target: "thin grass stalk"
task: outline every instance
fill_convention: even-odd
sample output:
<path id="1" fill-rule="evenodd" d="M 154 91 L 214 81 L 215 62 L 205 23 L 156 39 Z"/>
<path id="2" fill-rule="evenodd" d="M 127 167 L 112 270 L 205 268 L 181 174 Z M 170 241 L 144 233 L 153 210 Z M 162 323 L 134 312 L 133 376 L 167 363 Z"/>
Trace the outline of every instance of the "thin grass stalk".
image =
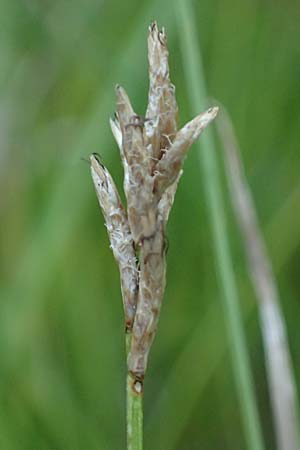
<path id="1" fill-rule="evenodd" d="M 267 375 L 273 415 L 277 446 L 281 450 L 300 450 L 298 405 L 295 379 L 291 359 L 285 322 L 280 306 L 279 294 L 270 261 L 259 226 L 255 207 L 245 174 L 236 137 L 230 119 L 224 110 L 217 126 L 223 145 L 227 179 L 229 187 L 231 200 L 239 228 L 242 236 L 250 274 L 258 303 L 261 327 L 265 354 Z"/>
<path id="2" fill-rule="evenodd" d="M 142 392 L 138 394 L 132 388 L 133 379 L 129 373 L 127 376 L 127 450 L 143 450 L 143 394 Z"/>
<path id="3" fill-rule="evenodd" d="M 263 450 L 264 446 L 254 390 L 248 354 L 239 304 L 232 259 L 230 253 L 225 221 L 225 216 L 220 181 L 217 164 L 215 147 L 211 133 L 207 130 L 202 139 L 201 148 L 198 153 L 207 200 L 208 211 L 211 223 L 215 251 L 222 291 L 221 295 L 228 334 L 229 345 L 237 388 L 245 435 L 248 449 L 255 450 Z M 206 97 L 206 90 L 200 52 L 192 7 L 188 0 L 178 0 L 177 7 L 178 26 L 183 60 L 192 110 L 196 110 L 203 104 Z"/>
<path id="4" fill-rule="evenodd" d="M 126 380 L 126 430 L 127 446 L 127 450 L 143 450 L 143 394 L 142 385 L 140 392 L 136 392 L 136 386 L 133 390 L 133 385 L 134 381 L 131 375 L 128 372 Z M 126 355 L 128 356 L 130 350 L 131 342 L 131 333 L 126 333 L 125 337 L 126 349 Z"/>

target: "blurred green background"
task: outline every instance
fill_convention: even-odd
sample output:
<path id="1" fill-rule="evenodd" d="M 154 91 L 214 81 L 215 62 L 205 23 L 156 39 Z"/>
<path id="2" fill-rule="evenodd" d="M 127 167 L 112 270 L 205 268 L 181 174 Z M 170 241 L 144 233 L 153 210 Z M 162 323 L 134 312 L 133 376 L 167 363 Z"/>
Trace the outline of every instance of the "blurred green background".
<path id="1" fill-rule="evenodd" d="M 138 113 L 144 114 L 148 84 L 146 46 L 147 27 L 154 18 L 167 29 L 170 54 L 171 77 L 177 89 L 181 125 L 191 117 L 179 45 L 179 30 L 175 15 L 176 3 L 171 1 L 21 0 L 0 0 L 0 204 L 1 238 L 0 369 L 0 448 L 4 450 L 109 450 L 125 448 L 125 363 L 123 335 L 123 317 L 118 274 L 92 184 L 88 165 L 80 159 L 95 151 L 100 152 L 121 190 L 122 172 L 118 151 L 109 129 L 108 118 L 114 111 L 114 86 L 118 81 L 127 89 Z M 247 174 L 279 285 L 297 379 L 300 375 L 300 329 L 299 325 L 300 203 L 300 3 L 295 0 L 222 0 L 193 2 L 209 95 L 225 105 L 231 116 L 240 144 Z M 210 228 L 196 152 L 191 149 L 169 222 L 168 282 L 157 337 L 152 350 L 145 388 L 145 450 L 242 449 L 246 448 L 228 350 Z M 274 435 L 266 383 L 261 337 L 254 294 L 249 280 L 241 243 L 229 202 L 224 173 L 222 179 L 230 239 L 261 420 L 267 449 L 274 448 Z M 220 141 L 219 163 L 223 174 Z"/>

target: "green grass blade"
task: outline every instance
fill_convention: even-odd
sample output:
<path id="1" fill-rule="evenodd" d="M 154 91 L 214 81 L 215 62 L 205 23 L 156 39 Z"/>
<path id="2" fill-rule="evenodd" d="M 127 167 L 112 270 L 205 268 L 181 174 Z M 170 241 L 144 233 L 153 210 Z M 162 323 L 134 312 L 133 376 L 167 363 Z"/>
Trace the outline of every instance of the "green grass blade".
<path id="1" fill-rule="evenodd" d="M 242 417 L 248 448 L 254 450 L 262 450 L 264 446 L 256 403 L 247 348 L 243 328 L 232 262 L 226 230 L 224 209 L 213 138 L 209 130 L 201 137 L 201 151 L 199 151 L 200 163 L 205 190 L 215 249 L 216 259 L 220 278 L 225 319 L 227 326 L 229 344 L 237 387 Z M 206 92 L 199 47 L 197 43 L 197 35 L 190 2 L 186 0 L 179 0 L 177 9 L 178 25 L 188 88 L 193 114 L 197 113 L 203 108 Z"/>

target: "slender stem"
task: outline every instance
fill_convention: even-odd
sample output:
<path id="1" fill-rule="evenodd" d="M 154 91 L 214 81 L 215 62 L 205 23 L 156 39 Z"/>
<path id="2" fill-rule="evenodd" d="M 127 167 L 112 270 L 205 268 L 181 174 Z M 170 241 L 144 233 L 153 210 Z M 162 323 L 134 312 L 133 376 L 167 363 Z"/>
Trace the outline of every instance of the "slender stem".
<path id="1" fill-rule="evenodd" d="M 222 194 L 214 144 L 210 130 L 206 130 L 201 139 L 201 150 L 199 154 L 207 200 L 207 204 L 210 218 L 215 249 L 216 260 L 220 277 L 225 320 L 226 322 L 230 349 L 245 433 L 248 449 L 255 450 L 260 450 L 264 449 L 263 441 L 255 397 L 247 347 L 244 334 L 233 267 L 233 263 L 230 253 L 228 238 L 226 231 L 226 225 Z M 194 19 L 194 13 L 188 0 L 178 0 L 178 20 L 184 65 L 189 88 L 188 90 L 192 107 L 194 113 L 202 107 L 206 96 L 206 90 L 199 47 L 197 41 L 197 34 Z"/>
<path id="2" fill-rule="evenodd" d="M 134 381 L 131 375 L 129 373 L 127 376 L 127 450 L 142 450 L 143 446 L 143 392 L 137 393 L 134 388 Z"/>
<path id="3" fill-rule="evenodd" d="M 127 450 L 143 450 L 143 386 L 142 382 L 134 379 L 130 373 L 128 373 L 126 386 L 127 402 L 126 424 L 127 442 Z M 130 347 L 131 334 L 126 334 L 126 354 L 128 355 Z"/>

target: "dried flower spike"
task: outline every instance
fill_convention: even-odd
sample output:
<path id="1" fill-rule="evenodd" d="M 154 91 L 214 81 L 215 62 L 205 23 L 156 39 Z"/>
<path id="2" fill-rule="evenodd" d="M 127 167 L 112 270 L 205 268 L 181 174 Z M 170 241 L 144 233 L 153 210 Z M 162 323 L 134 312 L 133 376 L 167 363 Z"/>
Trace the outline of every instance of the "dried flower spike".
<path id="1" fill-rule="evenodd" d="M 98 198 L 105 220 L 113 252 L 120 269 L 122 291 L 127 329 L 131 334 L 127 363 L 133 381 L 132 386 L 139 382 L 140 390 L 136 395 L 141 393 L 151 345 L 155 336 L 165 285 L 166 259 L 166 241 L 165 234 L 167 222 L 182 171 L 183 163 L 188 150 L 210 122 L 216 117 L 219 108 L 212 108 L 194 118 L 178 131 L 177 126 L 178 109 L 175 96 L 175 88 L 170 82 L 166 34 L 164 30 L 160 31 L 154 22 L 149 28 L 148 40 L 149 84 L 148 104 L 145 119 L 135 114 L 124 88 L 116 86 L 117 112 L 110 124 L 119 148 L 124 169 L 124 188 L 127 204 L 127 213 L 122 205 L 115 185 L 108 171 L 95 155 L 91 155 L 91 171 Z"/>

